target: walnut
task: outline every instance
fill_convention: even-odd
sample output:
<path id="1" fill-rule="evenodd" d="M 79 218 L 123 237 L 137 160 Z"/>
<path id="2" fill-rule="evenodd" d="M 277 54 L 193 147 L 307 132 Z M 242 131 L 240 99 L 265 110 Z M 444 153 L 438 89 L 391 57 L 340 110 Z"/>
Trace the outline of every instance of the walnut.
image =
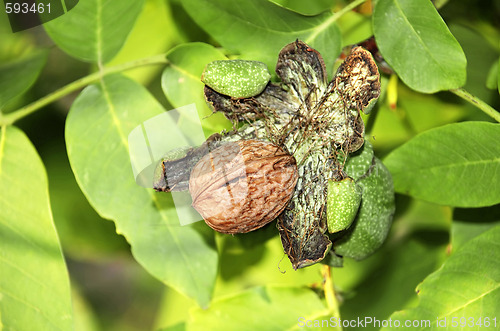
<path id="1" fill-rule="evenodd" d="M 287 205 L 293 194 L 298 177 L 297 165 L 294 157 L 280 147 L 271 143 L 257 140 L 242 140 L 235 142 L 227 143 L 205 155 L 194 167 L 191 173 L 189 181 L 189 190 L 193 200 L 192 206 L 201 214 L 207 224 L 215 230 L 224 233 L 244 233 L 255 230 L 274 220 L 283 210 Z"/>

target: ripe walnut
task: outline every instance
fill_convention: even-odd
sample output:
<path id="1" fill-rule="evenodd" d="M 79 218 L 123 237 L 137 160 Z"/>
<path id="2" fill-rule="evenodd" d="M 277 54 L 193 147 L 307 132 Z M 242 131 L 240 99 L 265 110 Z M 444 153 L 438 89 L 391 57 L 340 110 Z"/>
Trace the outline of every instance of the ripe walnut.
<path id="1" fill-rule="evenodd" d="M 285 208 L 292 196 L 298 177 L 298 172 L 295 158 L 278 146 L 271 143 L 257 140 L 243 140 L 225 144 L 202 157 L 192 170 L 189 181 L 189 190 L 193 201 L 192 205 L 201 215 L 207 224 L 215 230 L 224 233 L 244 233 L 255 230 L 274 220 Z"/>

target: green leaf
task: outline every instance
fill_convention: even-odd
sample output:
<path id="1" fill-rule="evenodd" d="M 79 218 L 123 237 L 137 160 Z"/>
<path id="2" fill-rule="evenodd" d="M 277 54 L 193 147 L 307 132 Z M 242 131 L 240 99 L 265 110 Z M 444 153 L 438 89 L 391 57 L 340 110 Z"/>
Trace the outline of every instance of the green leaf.
<path id="1" fill-rule="evenodd" d="M 86 298 L 73 287 L 72 292 L 72 301 L 74 313 L 74 331 L 99 331 L 100 329 L 98 326 L 97 317 L 93 312 L 88 301 L 86 301 Z"/>
<path id="2" fill-rule="evenodd" d="M 181 107 L 191 103 L 195 103 L 202 125 L 209 130 L 208 134 L 215 132 L 219 132 L 223 129 L 229 129 L 227 120 L 221 112 L 213 114 L 205 102 L 203 91 L 204 85 L 201 81 L 201 76 L 206 65 L 211 62 L 217 60 L 223 60 L 227 59 L 221 52 L 214 47 L 210 45 L 202 43 L 191 43 L 181 45 L 173 49 L 166 55 L 169 62 L 162 75 L 162 88 L 169 102 L 175 107 Z"/>
<path id="3" fill-rule="evenodd" d="M 0 200 L 0 301 L 1 325 L 8 330 L 71 330 L 73 326 L 73 316 L 70 293 L 69 279 L 50 209 L 47 178 L 43 164 L 35 149 L 23 132 L 11 126 L 0 128 L 0 190 L 2 194 Z"/>
<path id="4" fill-rule="evenodd" d="M 405 320 L 430 320 L 430 329 L 441 329 L 439 322 L 446 326 L 448 330 L 467 329 L 480 329 L 474 324 L 461 324 L 461 317 L 469 323 L 471 317 L 476 323 L 480 317 L 483 325 L 488 317 L 491 329 L 496 329 L 493 318 L 497 318 L 500 310 L 500 270 L 498 266 L 500 262 L 500 225 L 471 240 L 449 258 L 440 269 L 426 278 L 417 288 L 419 303 L 415 308 L 395 313 L 391 317 L 393 324 L 397 321 L 404 325 Z M 459 324 L 453 324 L 454 320 Z"/>
<path id="5" fill-rule="evenodd" d="M 144 0 L 122 0 L 118 1 L 108 0 L 87 0 L 80 1 L 76 7 L 67 13 L 45 24 L 44 27 L 49 35 L 60 48 L 70 55 L 81 60 L 103 64 L 112 59 L 122 47 L 136 20 L 142 8 Z"/>
<path id="6" fill-rule="evenodd" d="M 498 67 L 500 61 L 500 57 L 499 60 L 494 62 L 491 66 L 487 76 L 486 85 L 489 89 L 497 89 L 498 77 L 499 70 Z"/>
<path id="7" fill-rule="evenodd" d="M 333 75 L 333 64 L 341 49 L 341 37 L 339 29 L 333 20 L 333 14 L 328 12 L 315 16 L 304 16 L 286 9 L 266 0 L 250 0 L 244 1 L 222 0 L 188 0 L 183 2 L 184 7 L 196 23 L 204 29 L 224 47 L 244 59 L 261 61 L 267 64 L 271 73 L 275 67 L 278 54 L 285 45 L 298 39 L 302 40 L 320 52 L 324 58 L 328 74 Z"/>
<path id="8" fill-rule="evenodd" d="M 242 291 L 252 286 L 258 286 L 262 284 L 262 280 L 265 279 L 267 284 L 276 284 L 301 287 L 302 286 L 307 286 L 317 281 L 320 274 L 321 264 L 316 264 L 306 268 L 294 270 L 291 262 L 287 259 L 279 260 L 283 254 L 283 248 L 281 240 L 276 230 L 275 224 L 271 224 L 266 227 L 241 236 L 218 236 L 217 241 L 220 254 L 220 264 L 219 277 L 214 296 L 218 297 Z M 264 241 L 271 235 L 273 236 L 270 240 Z"/>
<path id="9" fill-rule="evenodd" d="M 41 150 L 48 177 L 50 181 L 50 191 L 49 191 L 54 222 L 58 231 L 62 248 L 66 256 L 72 259 L 81 260 L 104 259 L 114 256 L 118 253 L 129 250 L 129 245 L 123 237 L 116 234 L 114 223 L 103 221 L 90 205 L 77 184 L 70 166 L 63 137 L 58 133 L 56 137 L 47 137 L 45 141 L 46 146 L 50 146 L 50 153 Z M 63 129 L 65 123 L 58 123 L 57 129 Z"/>
<path id="10" fill-rule="evenodd" d="M 303 317 L 304 321 L 315 318 L 312 316 L 322 316 L 328 314 L 328 311 L 314 292 L 306 288 L 288 287 L 259 287 L 213 302 L 208 309 L 197 309 L 192 311 L 187 330 L 247 330 L 251 331 L 258 330 L 289 330 L 299 325 Z"/>
<path id="11" fill-rule="evenodd" d="M 397 147 L 410 139 L 417 133 L 461 120 L 469 113 L 463 106 L 451 100 L 445 100 L 437 94 L 428 94 L 416 93 L 400 82 L 397 89 L 398 96 L 396 109 L 391 109 L 387 98 L 378 101 L 378 110 L 375 124 L 370 134 L 370 141 L 379 152 L 386 153 Z"/>
<path id="12" fill-rule="evenodd" d="M 359 316 L 368 316 L 380 320 L 387 319 L 394 311 L 401 310 L 411 305 L 415 297 L 415 287 L 430 273 L 435 271 L 444 260 L 448 235 L 447 232 L 426 231 L 421 233 L 404 236 L 401 241 L 385 246 L 371 257 L 362 261 L 355 261 L 345 260 L 343 268 L 335 269 L 334 277 L 338 279 L 337 274 L 341 272 L 347 277 L 353 277 L 353 273 L 357 273 L 363 280 L 356 287 L 350 290 L 340 286 L 346 299 L 341 306 L 341 315 L 343 319 L 355 319 Z M 372 325 L 366 325 L 368 330 L 380 330 Z M 439 244 L 431 241 L 442 240 Z M 353 266 L 354 264 L 365 264 L 361 266 Z M 359 271 L 360 267 L 365 268 Z"/>
<path id="13" fill-rule="evenodd" d="M 426 93 L 430 93 L 464 86 L 466 79 L 466 58 L 459 44 L 450 32 L 430 0 L 381 0 L 376 2 L 373 15 L 373 28 L 378 47 L 384 58 L 406 84 L 414 90 Z"/>
<path id="14" fill-rule="evenodd" d="M 214 301 L 231 296 L 254 287 L 263 285 L 263 283 L 291 287 L 307 287 L 320 280 L 321 263 L 294 271 L 289 259 L 280 259 L 284 251 L 274 223 L 260 229 L 244 234 L 234 236 L 230 235 L 217 234 L 216 238 L 218 250 L 220 254 L 218 279 L 214 293 Z M 164 327 L 174 325 L 189 319 L 189 312 L 196 307 L 193 301 L 183 297 L 174 290 L 166 289 L 157 312 L 158 319 L 156 325 Z M 206 327 L 202 330 L 211 330 Z"/>
<path id="15" fill-rule="evenodd" d="M 70 162 L 78 184 L 91 204 L 102 217 L 115 220 L 117 232 L 124 235 L 131 245 L 134 256 L 151 274 L 180 292 L 196 299 L 201 306 L 208 305 L 215 280 L 218 260 L 213 241 L 213 231 L 201 223 L 188 226 L 181 226 L 169 194 L 155 192 L 137 185 L 132 171 L 127 139 L 128 133 L 148 119 L 163 113 L 163 109 L 153 97 L 140 85 L 119 75 L 104 77 L 100 84 L 87 87 L 74 102 L 66 121 L 66 140 Z"/>
<path id="16" fill-rule="evenodd" d="M 451 240 L 452 250 L 455 251 L 463 246 L 467 242 L 484 232 L 496 226 L 500 225 L 500 204 L 491 207 L 475 208 L 455 208 L 453 214 L 453 221 L 451 231 Z"/>
<path id="17" fill-rule="evenodd" d="M 301 14 L 304 15 L 316 15 L 328 10 L 335 5 L 335 0 L 315 0 L 306 2 L 301 0 L 269 0 L 281 6 Z"/>
<path id="18" fill-rule="evenodd" d="M 489 206 L 500 202 L 500 174 L 498 170 L 500 165 L 500 124 L 496 124 L 484 122 L 464 122 L 444 126 L 424 132 L 420 134 L 388 155 L 384 163 L 392 174 L 396 192 L 410 195 L 414 197 L 439 204 L 462 207 L 476 207 Z"/>
<path id="19" fill-rule="evenodd" d="M 490 104 L 495 102 L 494 98 L 495 94 L 485 88 L 485 82 L 488 76 L 488 72 L 492 63 L 498 59 L 498 52 L 479 31 L 470 28 L 470 26 L 457 24 L 450 24 L 450 30 L 460 44 L 467 58 L 467 83 L 462 87 L 476 97 Z M 468 115 L 471 116 L 471 110 L 475 108 L 471 103 L 466 107 L 462 108 L 468 108 Z"/>
<path id="20" fill-rule="evenodd" d="M 186 326 L 185 323 L 178 323 L 178 324 L 165 328 L 159 329 L 159 331 L 184 331 L 186 330 Z"/>
<path id="21" fill-rule="evenodd" d="M 47 51 L 41 51 L 20 60 L 4 64 L 0 66 L 0 110 L 12 99 L 20 95 L 29 89 L 36 80 L 45 64 L 47 59 Z"/>
<path id="22" fill-rule="evenodd" d="M 334 273 L 335 285 L 342 289 L 345 299 L 340 308 L 342 319 L 355 319 L 359 316 L 369 316 L 379 320 L 388 319 L 393 312 L 413 305 L 415 299 L 415 287 L 427 276 L 439 268 L 447 257 L 446 248 L 449 242 L 449 226 L 451 222 L 451 214 L 448 207 L 439 206 L 412 199 L 397 199 L 396 211 L 402 213 L 396 218 L 390 234 L 383 246 L 372 256 L 362 261 L 356 261 L 345 259 L 343 268 L 336 269 Z M 380 330 L 373 324 L 364 326 L 369 330 Z"/>
<path id="23" fill-rule="evenodd" d="M 119 52 L 107 65 L 111 66 L 163 53 L 168 49 L 181 42 L 180 36 L 176 33 L 169 33 L 177 30 L 175 20 L 178 14 L 171 6 L 171 4 L 161 0 L 149 0 L 145 2 L 144 7 L 125 43 Z M 164 66 L 144 66 L 139 68 L 125 71 L 124 75 L 135 80 L 143 85 L 147 85 L 162 72 Z"/>
<path id="24" fill-rule="evenodd" d="M 354 11 L 349 11 L 340 17 L 337 22 L 342 35 L 342 46 L 350 46 L 361 42 L 373 36 L 373 33 L 371 21 L 371 17 L 362 14 Z"/>

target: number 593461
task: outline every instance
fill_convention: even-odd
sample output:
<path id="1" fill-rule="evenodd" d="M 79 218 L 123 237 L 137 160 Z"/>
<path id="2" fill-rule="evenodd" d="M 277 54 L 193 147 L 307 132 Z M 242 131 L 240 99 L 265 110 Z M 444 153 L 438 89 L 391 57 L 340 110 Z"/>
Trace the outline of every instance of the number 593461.
<path id="1" fill-rule="evenodd" d="M 7 14 L 13 13 L 17 14 L 21 13 L 25 14 L 32 13 L 44 13 L 46 10 L 49 14 L 51 9 L 51 4 L 38 3 L 38 4 L 34 3 L 30 4 L 31 3 L 12 3 L 9 2 L 5 3 L 5 9 Z"/>

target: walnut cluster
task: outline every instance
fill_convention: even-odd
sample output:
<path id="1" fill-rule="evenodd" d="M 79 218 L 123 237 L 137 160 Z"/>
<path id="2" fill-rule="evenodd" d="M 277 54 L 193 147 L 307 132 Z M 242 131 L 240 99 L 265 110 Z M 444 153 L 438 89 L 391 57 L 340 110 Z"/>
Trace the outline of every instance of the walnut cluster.
<path id="1" fill-rule="evenodd" d="M 370 110 L 380 93 L 380 86 L 378 69 L 370 53 L 361 47 L 354 47 L 336 72 L 330 83 L 321 54 L 299 40 L 284 46 L 279 55 L 275 71 L 282 83 L 268 83 L 262 93 L 246 98 L 239 98 L 222 94 L 209 86 L 204 87 L 205 99 L 214 111 L 223 113 L 234 125 L 234 131 L 213 135 L 203 146 L 190 150 L 184 158 L 177 160 L 163 160 L 158 168 L 159 177 L 154 188 L 161 191 L 189 188 L 195 209 L 202 215 L 208 225 L 221 233 L 238 233 L 252 231 L 276 219 L 283 246 L 295 269 L 307 266 L 323 260 L 333 244 L 327 234 L 327 185 L 329 180 L 339 181 L 345 178 L 344 163 L 349 154 L 361 148 L 364 142 L 364 125 L 359 112 Z M 175 174 L 168 178 L 167 173 Z"/>

